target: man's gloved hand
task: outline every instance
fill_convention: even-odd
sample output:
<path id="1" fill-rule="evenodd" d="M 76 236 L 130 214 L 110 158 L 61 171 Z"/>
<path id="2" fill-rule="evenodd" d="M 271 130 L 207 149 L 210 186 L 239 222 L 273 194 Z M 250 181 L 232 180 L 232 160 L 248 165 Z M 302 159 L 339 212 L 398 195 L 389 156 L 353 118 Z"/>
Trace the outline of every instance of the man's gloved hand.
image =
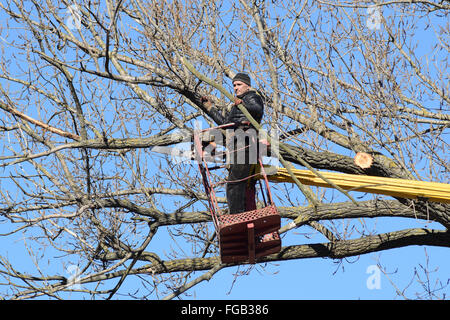
<path id="1" fill-rule="evenodd" d="M 206 109 L 208 111 L 210 111 L 213 105 L 210 99 L 206 96 L 202 96 L 201 99 L 201 101 L 203 105 Z"/>

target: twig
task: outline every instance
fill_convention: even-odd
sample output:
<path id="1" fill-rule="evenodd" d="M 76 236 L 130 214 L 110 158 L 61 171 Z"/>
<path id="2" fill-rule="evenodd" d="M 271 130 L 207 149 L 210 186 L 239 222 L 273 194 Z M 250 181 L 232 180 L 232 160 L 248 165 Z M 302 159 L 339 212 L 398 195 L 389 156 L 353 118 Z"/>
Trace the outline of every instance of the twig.
<path id="1" fill-rule="evenodd" d="M 111 291 L 109 296 L 108 296 L 107 300 L 110 300 L 113 296 L 118 290 L 124 281 L 125 279 L 130 273 L 135 264 L 142 254 L 152 239 L 156 232 L 158 227 L 158 222 L 157 222 L 150 224 L 150 230 L 148 235 L 146 239 L 140 247 L 136 251 L 138 252 L 127 269 L 122 275 L 119 281 L 116 285 Z"/>
<path id="2" fill-rule="evenodd" d="M 163 300 L 170 300 L 178 296 L 194 286 L 201 282 L 205 280 L 209 281 L 215 273 L 216 273 L 220 270 L 226 265 L 219 263 L 211 269 L 206 273 L 190 282 L 184 285 L 162 299 Z"/>

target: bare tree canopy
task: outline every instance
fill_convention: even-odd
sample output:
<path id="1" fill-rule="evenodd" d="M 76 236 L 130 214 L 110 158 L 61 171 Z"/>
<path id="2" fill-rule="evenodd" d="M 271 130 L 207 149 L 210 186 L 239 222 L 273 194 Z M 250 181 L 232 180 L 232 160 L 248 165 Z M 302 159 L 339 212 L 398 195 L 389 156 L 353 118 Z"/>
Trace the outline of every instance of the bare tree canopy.
<path id="1" fill-rule="evenodd" d="M 189 294 L 189 289 L 234 265 L 221 263 L 215 233 L 207 207 L 207 199 L 196 163 L 155 153 L 152 147 L 179 146 L 200 122 L 204 128 L 217 125 L 200 100 L 208 95 L 219 108 L 226 108 L 231 99 L 203 79 L 208 78 L 232 92 L 231 79 L 237 72 L 248 72 L 265 101 L 263 128 L 279 136 L 281 158 L 296 168 L 444 183 L 449 183 L 450 84 L 449 79 L 449 3 L 444 1 L 385 1 L 374 5 L 374 1 L 196 1 L 144 1 L 138 0 L 76 1 L 13 0 L 0 2 L 0 138 L 0 234 L 3 248 L 0 252 L 0 296 L 8 299 L 65 298 L 68 293 L 81 292 L 87 298 L 118 298 L 117 291 L 129 298 L 168 299 Z M 303 193 L 297 184 L 275 183 L 271 186 L 282 221 L 282 251 L 259 259 L 258 264 L 316 257 L 339 259 L 410 246 L 450 247 L 450 205 L 419 198 L 414 200 L 352 192 L 346 195 L 337 190 L 306 186 Z M 386 231 L 375 221 L 382 217 L 387 224 L 400 218 L 408 220 L 408 228 Z M 320 243 L 310 243 L 292 233 L 305 228 L 321 234 Z M 25 266 L 5 244 L 21 239 L 13 247 L 21 247 L 31 262 Z M 226 168 L 213 172 L 218 183 L 226 178 Z M 131 278 L 138 283 L 126 292 L 123 286 Z M 223 188 L 219 188 L 218 199 L 226 210 Z M 441 293 L 429 290 L 427 298 L 442 298 Z"/>

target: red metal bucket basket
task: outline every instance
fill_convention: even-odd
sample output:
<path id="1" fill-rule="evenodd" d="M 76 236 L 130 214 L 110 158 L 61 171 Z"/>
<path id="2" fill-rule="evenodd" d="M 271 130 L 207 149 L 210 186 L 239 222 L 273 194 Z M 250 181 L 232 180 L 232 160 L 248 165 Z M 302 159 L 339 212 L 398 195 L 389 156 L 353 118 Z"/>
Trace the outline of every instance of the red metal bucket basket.
<path id="1" fill-rule="evenodd" d="M 235 263 L 247 261 L 250 263 L 255 263 L 255 259 L 260 257 L 279 252 L 281 248 L 281 240 L 277 232 L 280 227 L 280 216 L 275 206 L 273 204 L 263 208 L 238 214 L 226 215 L 222 215 L 218 217 L 219 223 L 219 240 L 221 259 L 223 263 Z"/>

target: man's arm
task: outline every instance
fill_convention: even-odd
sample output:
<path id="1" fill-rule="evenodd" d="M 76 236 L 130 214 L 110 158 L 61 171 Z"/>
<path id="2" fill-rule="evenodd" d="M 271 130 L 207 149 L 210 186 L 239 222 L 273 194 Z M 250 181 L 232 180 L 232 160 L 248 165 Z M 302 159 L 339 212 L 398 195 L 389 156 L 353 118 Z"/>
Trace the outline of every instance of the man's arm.
<path id="1" fill-rule="evenodd" d="M 258 94 L 256 92 L 252 91 L 245 95 L 242 99 L 242 101 L 245 107 L 255 120 L 259 123 L 261 122 L 264 112 L 264 103 L 262 97 Z"/>

